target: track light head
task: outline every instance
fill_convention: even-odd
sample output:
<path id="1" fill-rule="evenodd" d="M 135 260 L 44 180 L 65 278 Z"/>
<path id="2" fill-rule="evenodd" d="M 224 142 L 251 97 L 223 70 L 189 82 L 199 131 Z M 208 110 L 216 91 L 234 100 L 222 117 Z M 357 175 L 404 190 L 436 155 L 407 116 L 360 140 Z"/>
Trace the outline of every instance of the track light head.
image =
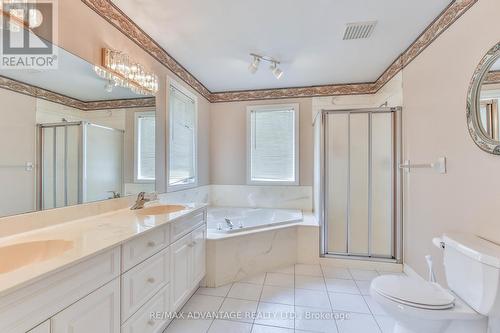
<path id="1" fill-rule="evenodd" d="M 254 58 L 248 69 L 250 69 L 249 70 L 251 74 L 255 74 L 258 71 L 260 62 L 260 58 L 256 56 L 254 56 Z"/>
<path id="2" fill-rule="evenodd" d="M 276 79 L 280 80 L 283 76 L 283 71 L 278 67 L 276 62 L 273 62 L 273 63 L 270 68 L 272 72 Z"/>

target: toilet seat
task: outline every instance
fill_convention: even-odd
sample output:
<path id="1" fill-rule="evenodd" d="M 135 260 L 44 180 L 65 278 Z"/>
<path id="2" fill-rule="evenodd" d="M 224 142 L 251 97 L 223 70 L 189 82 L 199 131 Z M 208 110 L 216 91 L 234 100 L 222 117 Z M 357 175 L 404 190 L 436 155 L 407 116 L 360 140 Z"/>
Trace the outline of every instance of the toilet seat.
<path id="1" fill-rule="evenodd" d="M 403 276 L 398 276 L 389 275 L 379 277 L 372 282 L 371 289 L 381 296 L 403 305 L 428 310 L 446 310 L 455 307 L 455 298 L 453 294 L 443 288 L 439 284 Z"/>

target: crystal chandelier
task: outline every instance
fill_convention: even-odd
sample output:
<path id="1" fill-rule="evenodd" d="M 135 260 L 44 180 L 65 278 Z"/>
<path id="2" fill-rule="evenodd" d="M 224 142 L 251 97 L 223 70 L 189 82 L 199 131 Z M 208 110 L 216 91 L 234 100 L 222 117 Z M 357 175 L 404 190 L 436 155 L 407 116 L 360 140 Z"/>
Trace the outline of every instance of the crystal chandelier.
<path id="1" fill-rule="evenodd" d="M 102 66 L 95 66 L 94 70 L 98 76 L 107 80 L 115 86 L 118 86 L 128 88 L 136 94 L 149 95 L 154 95 L 158 90 L 158 77 L 153 73 L 146 71 L 143 66 L 135 62 L 122 52 L 111 50 L 103 47 L 102 54 Z"/>

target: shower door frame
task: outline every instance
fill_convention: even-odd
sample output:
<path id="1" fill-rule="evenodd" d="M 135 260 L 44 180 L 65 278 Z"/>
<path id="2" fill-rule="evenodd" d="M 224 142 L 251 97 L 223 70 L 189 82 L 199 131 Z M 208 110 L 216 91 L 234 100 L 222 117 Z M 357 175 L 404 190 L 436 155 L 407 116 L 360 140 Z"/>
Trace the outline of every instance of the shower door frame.
<path id="1" fill-rule="evenodd" d="M 403 217 L 403 178 L 403 174 L 399 167 L 402 160 L 402 107 L 378 107 L 376 108 L 340 109 L 322 109 L 320 114 L 321 118 L 320 135 L 320 179 L 319 183 L 320 189 L 319 215 L 320 221 L 320 256 L 327 258 L 335 258 L 378 261 L 387 262 L 401 263 L 403 256 L 403 225 L 402 221 Z M 370 245 L 368 255 L 356 255 L 347 253 L 329 253 L 327 243 L 328 239 L 327 206 L 327 192 L 326 190 L 328 181 L 326 170 L 327 165 L 326 136 L 327 116 L 334 113 L 342 114 L 365 113 L 369 114 L 376 113 L 392 113 L 393 135 L 394 142 L 393 147 L 392 194 L 393 199 L 392 206 L 392 257 L 380 257 L 371 255 L 371 247 Z M 370 210 L 369 221 L 369 240 L 371 240 L 371 212 Z M 371 177 L 369 181 L 369 186 L 371 186 Z M 371 133 L 371 124 L 368 131 Z M 368 204 L 371 206 L 371 197 Z M 371 147 L 371 135 L 369 141 Z M 371 164 L 369 168 L 371 175 Z"/>
<path id="2" fill-rule="evenodd" d="M 43 156 L 43 149 L 45 141 L 45 136 L 42 130 L 50 128 L 54 130 L 53 144 L 55 149 L 57 138 L 56 132 L 58 127 L 64 127 L 64 152 L 65 156 L 64 169 L 65 187 L 64 192 L 64 197 L 65 205 L 62 207 L 68 207 L 67 196 L 67 159 L 68 143 L 67 130 L 69 126 L 73 126 L 78 127 L 79 132 L 78 139 L 78 183 L 78 204 L 82 204 L 83 192 L 82 185 L 83 171 L 83 167 L 85 164 L 85 156 L 83 146 L 85 142 L 84 138 L 85 134 L 85 121 L 76 121 L 74 122 L 65 122 L 53 123 L 37 124 L 37 160 L 39 161 L 37 171 L 37 196 L 36 200 L 37 206 L 37 210 L 43 210 L 43 196 L 45 184 L 43 178 L 44 169 Z M 55 192 L 57 181 L 54 173 L 53 185 L 54 187 L 54 208 L 56 208 L 56 192 Z M 54 161 L 56 157 L 54 152 Z"/>

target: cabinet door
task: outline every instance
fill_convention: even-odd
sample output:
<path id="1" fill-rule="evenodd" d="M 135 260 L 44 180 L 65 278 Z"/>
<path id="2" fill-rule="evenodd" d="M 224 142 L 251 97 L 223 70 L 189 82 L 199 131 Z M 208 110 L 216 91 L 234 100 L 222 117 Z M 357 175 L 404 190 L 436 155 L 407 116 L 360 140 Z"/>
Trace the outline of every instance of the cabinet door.
<path id="1" fill-rule="evenodd" d="M 176 312 L 190 294 L 192 283 L 192 249 L 193 247 L 191 234 L 188 234 L 176 242 L 171 247 L 171 251 L 172 257 L 171 261 L 172 269 L 172 276 L 171 280 L 172 288 L 172 310 Z"/>
<path id="2" fill-rule="evenodd" d="M 206 270 L 206 226 L 204 225 L 192 232 L 193 246 L 193 264 L 192 289 L 204 278 Z"/>
<path id="3" fill-rule="evenodd" d="M 120 292 L 119 279 L 115 279 L 72 305 L 54 316 L 51 320 L 52 333 L 87 333 L 91 332 L 108 333 L 120 333 Z"/>

